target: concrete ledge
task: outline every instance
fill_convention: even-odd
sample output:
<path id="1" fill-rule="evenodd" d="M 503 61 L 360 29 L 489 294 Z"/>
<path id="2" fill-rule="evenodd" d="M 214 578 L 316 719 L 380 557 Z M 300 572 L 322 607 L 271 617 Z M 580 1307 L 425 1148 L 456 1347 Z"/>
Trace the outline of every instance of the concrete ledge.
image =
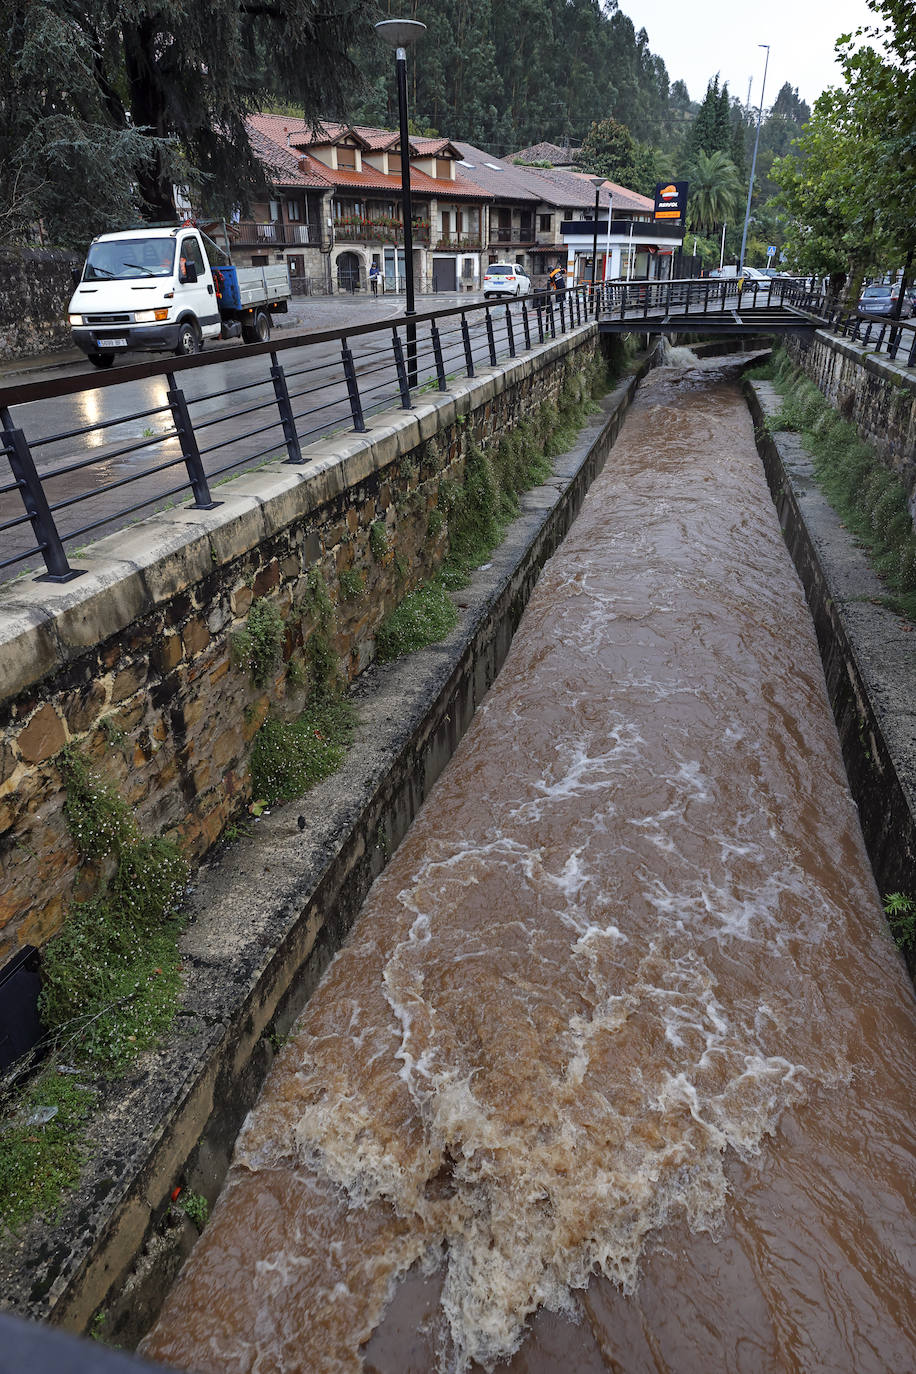
<path id="1" fill-rule="evenodd" d="M 354 694 L 361 722 L 346 768 L 307 795 L 300 828 L 295 802 L 254 824 L 249 837 L 218 853 L 200 872 L 191 901 L 191 923 L 182 944 L 187 986 L 178 1032 L 160 1052 L 144 1056 L 131 1078 L 119 1081 L 94 1123 L 81 1187 L 67 1198 L 56 1223 L 37 1222 L 0 1252 L 0 1277 L 5 1305 L 25 1315 L 83 1332 L 101 1307 L 107 1311 L 106 1339 L 132 1346 L 149 1326 L 195 1235 L 189 1221 L 169 1217 L 169 1193 L 179 1184 L 216 1198 L 237 1132 L 273 1058 L 275 1040 L 289 1028 L 351 925 L 375 876 L 396 848 L 500 668 L 541 568 L 565 536 L 595 475 L 604 464 L 647 362 L 615 390 L 570 452 L 555 461 L 552 479 L 528 495 L 503 544 L 460 596 L 461 620 L 446 642 L 382 668 L 373 666 L 358 679 Z M 464 408 L 481 403 L 474 382 L 443 404 Z M 406 416 L 390 428 L 414 427 L 423 421 Z"/>
<path id="2" fill-rule="evenodd" d="M 804 587 L 818 639 L 830 701 L 837 724 L 846 769 L 876 881 L 882 894 L 898 891 L 916 895 L 916 635 L 910 625 L 878 602 L 887 592 L 814 481 L 812 460 L 795 433 L 768 433 L 764 420 L 780 408 L 781 399 L 770 383 L 744 381 L 759 449 L 787 544 Z M 916 974 L 916 955 L 912 950 L 908 962 L 911 975 Z"/>

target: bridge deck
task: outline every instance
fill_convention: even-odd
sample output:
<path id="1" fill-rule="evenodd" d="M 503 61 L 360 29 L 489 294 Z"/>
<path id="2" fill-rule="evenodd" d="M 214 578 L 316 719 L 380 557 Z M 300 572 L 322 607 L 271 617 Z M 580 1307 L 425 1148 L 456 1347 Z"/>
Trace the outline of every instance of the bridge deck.
<path id="1" fill-rule="evenodd" d="M 823 326 L 824 321 L 812 315 L 788 306 L 763 306 L 756 308 L 743 306 L 713 311 L 668 311 L 659 307 L 645 309 L 633 308 L 621 317 L 612 311 L 599 317 L 599 331 L 603 333 L 630 333 L 693 334 L 735 336 L 769 333 L 784 333 L 810 331 Z"/>

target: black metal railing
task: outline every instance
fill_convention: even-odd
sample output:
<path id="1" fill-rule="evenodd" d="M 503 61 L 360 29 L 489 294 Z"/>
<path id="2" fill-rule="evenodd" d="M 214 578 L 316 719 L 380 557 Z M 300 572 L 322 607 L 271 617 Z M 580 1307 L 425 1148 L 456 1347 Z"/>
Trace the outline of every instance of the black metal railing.
<path id="1" fill-rule="evenodd" d="M 609 281 L 603 284 L 606 300 L 604 311 L 614 319 L 634 319 L 670 315 L 681 317 L 695 315 L 733 314 L 742 310 L 750 311 L 792 308 L 812 313 L 825 314 L 824 295 L 804 281 L 772 279 L 732 278 Z"/>
<path id="2" fill-rule="evenodd" d="M 103 374 L 82 374 L 0 388 L 0 461 L 7 460 L 11 480 L 0 486 L 0 576 L 10 576 L 43 560 L 47 580 L 64 581 L 80 575 L 66 551 L 109 534 L 153 509 L 192 498 L 192 509 L 211 509 L 219 504 L 218 483 L 232 474 L 271 460 L 300 465 L 303 446 L 320 436 L 349 428 L 365 433 L 368 418 L 395 405 L 409 410 L 422 392 L 447 390 L 450 380 L 512 357 L 587 322 L 606 302 L 604 291 L 581 286 L 558 293 L 538 292 L 515 301 L 463 305 L 394 321 L 287 337 L 245 347 L 224 347 L 210 354 L 123 366 Z M 206 386 L 218 364 L 218 387 Z"/>

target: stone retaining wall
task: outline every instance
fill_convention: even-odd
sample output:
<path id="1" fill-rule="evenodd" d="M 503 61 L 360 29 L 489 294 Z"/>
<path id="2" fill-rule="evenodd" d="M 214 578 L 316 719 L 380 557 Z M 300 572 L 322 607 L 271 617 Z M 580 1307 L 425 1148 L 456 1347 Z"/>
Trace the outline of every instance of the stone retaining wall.
<path id="1" fill-rule="evenodd" d="M 412 411 L 378 416 L 366 435 L 331 438 L 307 448 L 304 468 L 272 463 L 215 489 L 221 505 L 209 512 L 175 508 L 103 539 L 73 562 L 85 575 L 57 587 L 26 577 L 0 590 L 0 966 L 17 944 L 41 944 L 60 927 L 69 904 L 91 887 L 95 874 L 83 872 L 63 814 L 64 793 L 55 755 L 72 740 L 129 803 L 145 833 L 168 835 L 194 861 L 206 854 L 249 801 L 248 748 L 268 712 L 296 716 L 305 704 L 305 646 L 321 620 L 321 600 L 329 600 L 333 609 L 332 648 L 344 674 L 354 679 L 374 657 L 374 633 L 383 617 L 438 566 L 446 549 L 446 526 L 436 517 L 443 482 L 460 483 L 469 442 L 491 445 L 545 400 L 555 400 L 568 377 L 577 378 L 599 348 L 592 324 L 416 405 Z M 262 687 L 233 658 L 233 642 L 256 598 L 273 600 L 286 622 L 281 661 Z M 339 574 L 355 570 L 363 575 L 363 592 L 347 598 Z"/>
<path id="2" fill-rule="evenodd" d="M 81 258 L 68 250 L 15 247 L 0 247 L 0 360 L 13 360 L 71 346 L 66 311 L 73 289 L 72 271 L 81 266 Z"/>
<path id="3" fill-rule="evenodd" d="M 824 395 L 901 478 L 908 493 L 911 511 L 916 517 L 916 377 L 911 369 L 867 350 L 863 346 L 824 331 L 817 331 L 810 339 L 802 335 L 788 336 L 786 345 L 789 355 L 816 384 Z"/>

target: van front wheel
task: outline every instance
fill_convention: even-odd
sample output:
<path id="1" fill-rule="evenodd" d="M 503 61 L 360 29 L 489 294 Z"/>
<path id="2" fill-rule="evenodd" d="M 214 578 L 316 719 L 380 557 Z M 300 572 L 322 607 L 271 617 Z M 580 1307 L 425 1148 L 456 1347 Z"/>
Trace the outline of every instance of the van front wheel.
<path id="1" fill-rule="evenodd" d="M 181 357 L 200 353 L 201 345 L 200 335 L 196 326 L 192 321 L 186 321 L 181 324 L 175 349 L 175 355 Z"/>

